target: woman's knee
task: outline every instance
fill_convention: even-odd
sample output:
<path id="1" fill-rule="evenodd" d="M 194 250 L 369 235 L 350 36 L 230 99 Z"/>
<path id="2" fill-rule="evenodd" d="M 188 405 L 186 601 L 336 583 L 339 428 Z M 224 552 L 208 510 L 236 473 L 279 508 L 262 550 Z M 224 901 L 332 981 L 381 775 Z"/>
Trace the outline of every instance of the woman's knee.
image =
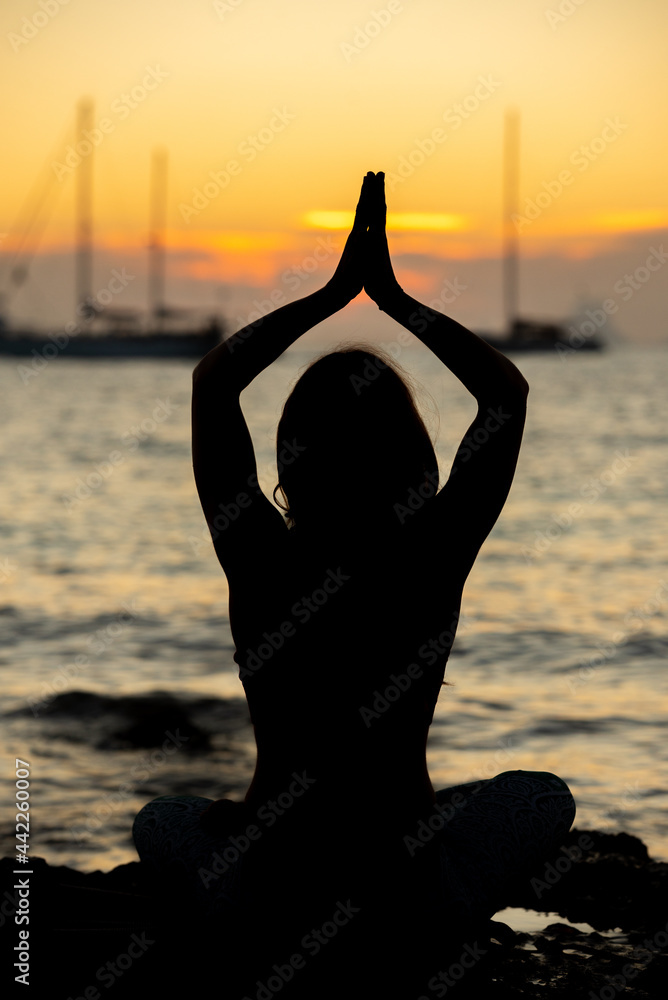
<path id="1" fill-rule="evenodd" d="M 509 771 L 501 772 L 490 780 L 494 781 L 499 779 L 516 778 L 521 781 L 533 781 L 542 783 L 556 791 L 567 791 L 570 795 L 570 790 L 565 781 L 555 774 L 548 772 L 528 770 L 511 770 Z"/>
<path id="2" fill-rule="evenodd" d="M 170 828 L 195 814 L 200 815 L 214 800 L 197 796 L 160 796 L 151 800 L 139 811 L 133 823 L 132 832 L 133 841 L 138 850 L 142 847 L 152 843 L 159 837 L 160 832 Z"/>
<path id="3" fill-rule="evenodd" d="M 576 808 L 575 800 L 567 783 L 557 775 L 551 772 L 515 770 L 500 773 L 495 778 L 490 780 L 490 784 L 493 788 L 495 783 L 510 791 L 514 789 L 525 792 L 529 787 L 535 795 L 542 797 L 547 794 L 554 802 L 558 802 L 559 809 L 564 822 L 570 816 L 570 826 L 575 818 Z"/>

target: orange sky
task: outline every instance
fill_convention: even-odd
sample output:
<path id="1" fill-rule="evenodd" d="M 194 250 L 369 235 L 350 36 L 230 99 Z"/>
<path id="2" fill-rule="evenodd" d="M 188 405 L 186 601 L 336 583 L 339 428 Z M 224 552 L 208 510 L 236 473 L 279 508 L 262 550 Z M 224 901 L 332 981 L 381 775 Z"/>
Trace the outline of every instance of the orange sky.
<path id="1" fill-rule="evenodd" d="M 0 110 L 7 151 L 0 200 L 1 250 L 15 250 L 35 216 L 41 235 L 25 245 L 39 255 L 71 249 L 80 155 L 93 145 L 95 244 L 111 252 L 143 248 L 147 238 L 151 151 L 159 144 L 169 151 L 167 239 L 173 251 L 169 274 L 195 280 L 268 286 L 284 268 L 310 257 L 327 234 L 340 245 L 366 169 L 385 170 L 393 247 L 402 253 L 435 260 L 473 260 L 500 254 L 501 238 L 503 121 L 508 107 L 521 112 L 521 172 L 519 212 L 523 257 L 558 255 L 581 261 L 658 238 L 668 227 L 665 108 L 668 7 L 663 0 L 514 0 L 381 0 L 377 3 L 249 0 L 192 3 L 187 0 L 93 3 L 82 0 L 6 0 L 0 12 L 4 55 L 0 69 L 6 99 Z M 76 134 L 75 107 L 85 95 L 93 102 L 91 136 Z M 34 201 L 44 192 L 43 212 L 35 214 Z M 323 261 L 323 274 L 335 258 L 333 253 Z"/>

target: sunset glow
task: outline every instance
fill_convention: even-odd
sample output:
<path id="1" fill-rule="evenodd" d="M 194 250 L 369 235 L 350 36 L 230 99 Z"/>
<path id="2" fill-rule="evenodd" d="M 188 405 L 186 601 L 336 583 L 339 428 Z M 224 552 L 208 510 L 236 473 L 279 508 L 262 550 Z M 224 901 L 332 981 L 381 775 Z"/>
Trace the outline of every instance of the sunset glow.
<path id="1" fill-rule="evenodd" d="M 317 6 L 304 0 L 278 6 L 268 0 L 191 4 L 176 0 L 113 4 L 59 3 L 49 18 L 31 0 L 7 0 L 0 15 L 6 51 L 0 71 L 9 99 L 0 110 L 8 150 L 0 199 L 0 266 L 17 247 L 37 266 L 49 255 L 73 252 L 78 184 L 88 166 L 93 178 L 93 231 L 96 250 L 134 257 L 148 244 L 152 152 L 159 145 L 168 152 L 165 242 L 170 249 L 168 271 L 206 281 L 242 281 L 261 288 L 290 264 L 312 254 L 316 234 L 342 234 L 350 227 L 364 172 L 384 170 L 387 178 L 388 228 L 398 250 L 432 260 L 498 258 L 502 251 L 504 117 L 510 107 L 520 113 L 519 213 L 523 256 L 586 260 L 651 239 L 667 227 L 665 113 L 657 95 L 665 89 L 668 9 L 662 0 L 644 0 L 633 7 L 618 0 L 546 7 L 543 0 L 519 0 L 510 7 L 491 0 L 397 3 L 381 17 L 359 0 Z M 82 135 L 76 109 L 84 98 L 90 102 L 92 127 Z M 14 296 L 17 311 L 30 314 L 29 286 Z"/>
<path id="2" fill-rule="evenodd" d="M 387 212 L 387 230 L 405 230 L 413 232 L 426 231 L 457 231 L 469 228 L 464 217 L 445 213 L 405 212 Z M 318 229 L 350 230 L 354 219 L 354 212 L 338 211 L 310 211 L 303 216 L 303 221 L 306 226 Z"/>

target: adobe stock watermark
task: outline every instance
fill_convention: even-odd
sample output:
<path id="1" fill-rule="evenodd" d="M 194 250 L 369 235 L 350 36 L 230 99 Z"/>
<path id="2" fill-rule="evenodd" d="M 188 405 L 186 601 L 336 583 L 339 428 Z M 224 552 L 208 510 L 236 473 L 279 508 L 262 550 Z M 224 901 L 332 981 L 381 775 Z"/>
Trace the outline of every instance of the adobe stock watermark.
<path id="1" fill-rule="evenodd" d="M 120 294 L 136 276 L 127 272 L 125 267 L 111 270 L 111 277 L 105 286 L 97 290 L 92 299 L 88 302 L 79 304 L 75 313 L 85 323 L 68 322 L 62 332 L 48 333 L 48 339 L 52 342 L 39 349 L 31 349 L 32 360 L 29 365 L 21 364 L 17 365 L 17 372 L 23 384 L 28 384 L 30 380 L 45 370 L 49 363 L 67 348 L 71 339 L 86 330 L 90 314 L 103 313 L 106 306 L 110 304 L 116 295 Z"/>
<path id="2" fill-rule="evenodd" d="M 188 540 L 192 547 L 195 554 L 199 554 L 203 546 L 208 546 L 213 540 L 214 546 L 222 531 L 224 531 L 241 516 L 243 510 L 248 509 L 253 503 L 251 492 L 262 498 L 266 499 L 256 473 L 252 473 L 247 480 L 247 485 L 251 493 L 244 490 L 239 491 L 230 501 L 219 503 L 216 509 L 216 513 L 209 524 L 203 528 L 200 536 L 188 536 Z M 307 450 L 306 446 L 300 445 L 294 437 L 291 441 L 282 440 L 277 456 L 277 470 L 279 478 L 285 468 L 291 465 L 300 454 Z M 267 472 L 271 474 L 274 470 L 273 463 L 267 465 Z"/>
<path id="3" fill-rule="evenodd" d="M 421 678 L 424 673 L 423 668 L 415 663 L 410 663 L 404 672 L 389 674 L 389 684 L 381 691 L 377 689 L 373 692 L 374 697 L 370 707 L 362 706 L 358 709 L 359 713 L 367 728 L 389 710 L 393 704 L 399 700 L 403 694 L 410 690 L 415 680 Z"/>
<path id="4" fill-rule="evenodd" d="M 561 24 L 570 18 L 587 0 L 561 0 L 556 9 L 548 8 L 544 12 L 548 22 L 553 31 Z"/>
<path id="5" fill-rule="evenodd" d="M 498 748 L 494 753 L 492 757 L 488 759 L 482 767 L 478 767 L 475 774 L 473 773 L 465 778 L 465 783 L 481 781 L 481 775 L 483 780 L 487 780 L 499 774 L 499 767 L 508 763 L 519 752 L 520 747 L 515 745 L 512 736 L 507 736 L 497 740 Z"/>
<path id="6" fill-rule="evenodd" d="M 281 276 L 281 280 L 291 291 L 295 291 L 317 271 L 322 264 L 336 254 L 340 248 L 339 244 L 335 243 L 330 235 L 318 238 L 313 252 L 302 259 L 300 263 L 285 270 Z"/>
<path id="7" fill-rule="evenodd" d="M 613 298 L 607 298 L 601 304 L 601 308 L 585 310 L 586 319 L 575 325 L 569 325 L 568 344 L 558 343 L 555 348 L 563 361 L 570 357 L 592 337 L 604 327 L 610 317 L 619 311 L 619 303 Z M 628 302 L 650 279 L 653 273 L 661 269 L 668 259 L 668 255 L 661 244 L 659 248 L 650 247 L 645 263 L 636 268 L 631 274 L 627 273 L 614 283 L 613 289 L 623 302 Z"/>
<path id="8" fill-rule="evenodd" d="M 451 305 L 469 286 L 461 283 L 459 277 L 455 275 L 454 279 L 444 279 L 438 296 L 432 299 L 411 315 L 410 320 L 413 328 L 423 332 L 428 328 L 429 324 L 437 320 L 436 312 L 447 316 L 446 306 Z M 365 363 L 362 376 L 353 375 L 349 377 L 357 395 L 375 380 L 380 371 L 387 367 L 380 357 L 375 363 L 369 359 Z M 403 327 L 392 341 L 380 341 L 378 346 L 394 360 L 398 360 L 405 348 L 414 344 L 414 336 Z"/>
<path id="9" fill-rule="evenodd" d="M 68 144 L 62 161 L 52 161 L 51 166 L 59 181 L 72 174 L 85 158 L 91 155 L 94 149 L 100 146 L 106 136 L 114 132 L 119 121 L 123 121 L 146 100 L 150 93 L 156 90 L 170 74 L 158 66 L 145 66 L 146 72 L 140 83 L 113 100 L 110 106 L 110 112 L 117 118 L 106 117 L 99 119 L 96 126 L 91 129 L 84 129 L 80 138 L 73 144 Z"/>
<path id="10" fill-rule="evenodd" d="M 253 677 L 262 666 L 298 632 L 293 620 L 300 624 L 306 624 L 340 589 L 351 577 L 338 566 L 337 570 L 328 569 L 323 579 L 320 587 L 314 589 L 310 595 L 302 595 L 300 599 L 293 604 L 290 610 L 291 619 L 287 619 L 280 624 L 276 630 L 270 632 L 265 630 L 261 637 L 263 641 L 254 650 L 247 647 L 239 675 L 242 681 Z"/>
<path id="11" fill-rule="evenodd" d="M 274 963 L 269 976 L 265 979 L 258 979 L 255 984 L 257 988 L 253 998 L 246 994 L 241 1000 L 270 1000 L 282 991 L 285 985 L 292 980 L 296 973 L 306 967 L 308 957 L 314 957 L 320 953 L 361 910 L 349 899 L 344 903 L 338 899 L 330 919 L 317 928 L 312 928 L 302 937 L 300 944 L 306 955 L 298 951 L 282 964 Z"/>
<path id="12" fill-rule="evenodd" d="M 243 829 L 225 838 L 224 847 L 212 854 L 208 867 L 199 867 L 197 874 L 204 888 L 208 890 L 210 885 L 229 872 L 263 835 L 266 829 L 272 828 L 285 813 L 315 784 L 317 779 L 308 776 L 307 771 L 300 773 L 292 772 L 292 780 L 288 788 L 278 794 L 275 799 L 270 799 L 256 810 L 255 816 L 256 822 L 248 822 Z"/>
<path id="13" fill-rule="evenodd" d="M 573 865 L 583 860 L 584 855 L 590 851 L 597 850 L 597 846 L 588 832 L 584 831 L 579 834 L 576 845 L 572 846 L 561 845 L 557 853 L 552 859 L 545 862 L 542 877 L 534 876 L 530 881 L 531 888 L 539 900 L 552 888 L 572 869 Z M 626 790 L 620 801 L 622 808 L 609 810 L 605 815 L 608 822 L 612 823 L 612 816 L 617 818 L 628 810 L 628 805 L 639 801 L 638 782 L 634 786 L 626 785 Z"/>
<path id="14" fill-rule="evenodd" d="M 642 797 L 638 780 L 633 785 L 626 783 L 624 793 L 617 801 L 617 802 L 608 808 L 603 815 L 607 823 L 619 829 L 622 818 L 628 813 L 631 806 L 636 806 Z"/>
<path id="15" fill-rule="evenodd" d="M 659 580 L 659 586 L 652 597 L 640 607 L 634 608 L 625 615 L 624 620 L 627 630 L 614 632 L 608 642 L 598 642 L 595 647 L 597 652 L 581 662 L 576 676 L 567 678 L 567 682 L 570 692 L 574 693 L 582 684 L 590 680 L 600 667 L 616 656 L 619 649 L 635 634 L 640 630 L 650 618 L 658 614 L 665 602 L 668 595 L 668 580 Z"/>
<path id="16" fill-rule="evenodd" d="M 456 454 L 450 475 L 454 476 L 465 463 L 469 461 L 513 415 L 505 412 L 502 405 L 494 409 L 489 407 L 485 418 L 480 417 L 478 421 L 479 425 L 463 439 Z M 410 487 L 404 503 L 394 503 L 393 509 L 401 524 L 420 510 L 426 502 L 438 495 L 439 475 L 433 472 L 425 474 L 425 481 L 418 487 Z"/>
<path id="17" fill-rule="evenodd" d="M 252 304 L 253 308 L 246 317 L 236 316 L 239 329 L 227 342 L 231 353 L 242 343 L 249 339 L 254 329 L 260 326 L 263 319 L 277 308 L 287 304 L 289 300 L 283 288 L 275 287 L 266 298 L 253 300 Z M 321 265 L 337 253 L 339 247 L 330 236 L 318 238 L 312 253 L 304 257 L 300 263 L 285 270 L 281 276 L 281 283 L 294 292 L 315 273 Z"/>
<path id="18" fill-rule="evenodd" d="M 221 170 L 209 172 L 209 180 L 205 181 L 201 187 L 193 189 L 193 196 L 190 203 L 179 202 L 179 211 L 184 222 L 188 223 L 205 209 L 227 189 L 233 177 L 239 176 L 245 164 L 236 159 L 230 159 Z M 237 153 L 247 164 L 253 162 L 262 151 L 266 150 L 297 116 L 284 107 L 279 109 L 274 107 L 272 116 L 266 125 L 253 135 L 249 135 L 237 146 Z"/>
<path id="19" fill-rule="evenodd" d="M 91 666 L 93 653 L 97 657 L 110 648 L 117 640 L 139 617 L 141 610 L 137 609 L 135 600 L 120 603 L 123 610 L 108 625 L 96 630 L 87 637 L 86 644 L 91 654 L 78 654 L 71 663 L 67 664 L 56 671 L 49 682 L 41 682 L 40 698 L 28 698 L 27 702 L 35 718 L 52 701 L 69 686 L 73 680 Z"/>
<path id="20" fill-rule="evenodd" d="M 372 693 L 370 704 L 359 706 L 358 711 L 367 729 L 390 710 L 393 704 L 397 703 L 413 686 L 415 681 L 422 678 L 424 670 L 421 665 L 413 661 L 402 671 L 390 674 L 387 685 L 381 689 L 377 688 Z M 462 634 L 470 627 L 474 620 L 461 614 L 456 614 L 449 628 L 443 630 L 439 635 L 428 640 L 419 647 L 417 656 L 429 666 L 434 666 L 438 660 L 447 654 L 453 645 L 456 633 Z"/>
<path id="21" fill-rule="evenodd" d="M 495 409 L 491 407 L 487 408 L 485 420 L 479 419 L 480 426 L 476 427 L 472 434 L 466 436 L 462 441 L 456 455 L 452 473 L 457 472 L 460 464 L 465 463 L 489 441 L 490 437 L 500 429 L 508 420 L 512 419 L 512 414 L 504 412 L 503 405 Z"/>
<path id="22" fill-rule="evenodd" d="M 542 877 L 535 876 L 530 881 L 531 887 L 537 899 L 541 899 L 543 895 L 561 880 L 563 876 L 571 870 L 574 863 L 581 860 L 585 852 L 589 851 L 595 846 L 590 834 L 582 833 L 578 838 L 576 846 L 560 846 L 558 855 L 552 860 L 546 861 Z"/>
<path id="23" fill-rule="evenodd" d="M 38 0 L 38 8 L 30 17 L 26 16 L 22 17 L 21 28 L 16 32 L 8 32 L 7 37 L 14 53 L 19 51 L 41 32 L 60 11 L 62 7 L 67 5 L 71 0 Z"/>
<path id="24" fill-rule="evenodd" d="M 228 13 L 232 13 L 238 9 L 246 0 L 213 0 L 212 5 L 220 21 L 224 20 Z"/>
<path id="25" fill-rule="evenodd" d="M 18 891 L 11 893 L 5 889 L 0 907 L 0 928 L 1 930 L 9 918 L 13 925 L 19 906 L 19 896 Z"/>
<path id="26" fill-rule="evenodd" d="M 69 515 L 85 500 L 89 499 L 111 476 L 117 467 L 125 462 L 126 456 L 120 449 L 113 449 L 106 458 L 94 466 L 94 470 L 83 477 L 79 476 L 76 481 L 76 485 L 72 492 L 62 494 L 61 499 Z M 167 400 L 155 399 L 156 405 L 149 416 L 122 433 L 121 441 L 127 452 L 133 452 L 157 430 L 159 424 L 163 423 L 176 410 L 180 408 L 180 404 L 173 403 L 168 396 Z"/>
<path id="27" fill-rule="evenodd" d="M 416 139 L 412 149 L 400 157 L 395 170 L 386 173 L 385 179 L 390 191 L 394 191 L 397 185 L 403 183 L 414 175 L 416 171 L 427 161 L 448 138 L 448 130 L 441 127 L 435 127 L 426 138 Z M 451 132 L 457 131 L 502 85 L 500 81 L 495 81 L 490 73 L 485 76 L 479 75 L 476 87 L 459 102 L 449 107 L 443 113 L 442 118 Z"/>
<path id="28" fill-rule="evenodd" d="M 12 564 L 11 560 L 7 557 L 0 560 L 0 581 L 4 582 L 4 581 L 9 579 L 16 571 L 16 566 Z"/>
<path id="29" fill-rule="evenodd" d="M 122 783 L 115 792 L 106 794 L 101 797 L 100 804 L 86 813 L 86 820 L 83 826 L 69 828 L 72 839 L 80 843 L 91 838 L 93 832 L 98 830 L 109 818 L 118 806 L 134 796 L 137 788 L 146 781 L 172 756 L 180 750 L 190 737 L 181 733 L 178 727 L 175 734 L 167 730 L 161 747 L 140 758 L 130 771 L 130 775 L 134 780 Z"/>
<path id="30" fill-rule="evenodd" d="M 427 987 L 429 991 L 439 998 L 445 997 L 450 989 L 454 987 L 463 979 L 467 972 L 474 968 L 483 957 L 487 954 L 488 950 L 480 947 L 477 940 L 473 944 L 467 943 L 463 946 L 463 950 L 458 961 L 454 962 L 445 970 L 439 970 L 428 982 Z M 422 994 L 416 1000 L 431 1000 L 427 995 Z"/>
<path id="31" fill-rule="evenodd" d="M 499 747 L 481 770 L 482 777 L 478 774 L 469 777 L 464 784 L 468 786 L 465 791 L 461 790 L 450 793 L 445 789 L 447 800 L 443 802 L 438 801 L 439 792 L 431 815 L 420 819 L 413 833 L 405 835 L 403 839 L 408 854 L 412 857 L 442 832 L 449 822 L 453 820 L 459 810 L 464 809 L 470 801 L 484 786 L 487 780 L 499 773 L 498 767 L 508 763 L 518 752 L 520 748 L 514 745 L 512 736 L 498 740 Z"/>
<path id="32" fill-rule="evenodd" d="M 443 284 L 439 296 L 422 305 L 409 316 L 409 324 L 416 334 L 424 333 L 432 323 L 437 322 L 441 316 L 448 313 L 443 306 L 452 304 L 469 286 L 460 283 L 459 278 L 455 277 L 453 282 L 446 278 Z"/>
<path id="33" fill-rule="evenodd" d="M 430 324 L 438 320 L 438 315 L 447 315 L 446 306 L 452 304 L 469 286 L 462 284 L 458 276 L 453 279 L 445 279 L 438 296 L 430 300 L 428 304 L 423 305 L 408 318 L 412 328 L 421 333 L 425 331 Z M 366 359 L 362 376 L 354 374 L 349 376 L 349 380 L 358 396 L 362 389 L 369 386 L 387 366 L 381 358 L 374 360 Z M 404 347 L 413 344 L 413 336 L 405 329 L 401 329 L 394 340 L 389 342 L 381 341 L 379 347 L 397 361 Z"/>
<path id="34" fill-rule="evenodd" d="M 585 505 L 577 501 L 571 503 L 561 513 L 550 516 L 553 523 L 543 531 L 536 530 L 534 543 L 530 546 L 524 545 L 521 551 L 526 563 L 530 564 L 537 558 L 543 555 L 574 523 L 587 509 Z M 596 502 L 616 482 L 625 474 L 636 458 L 626 450 L 616 450 L 614 462 L 596 477 L 587 480 L 580 490 L 580 494 L 590 505 Z"/>
<path id="35" fill-rule="evenodd" d="M 434 837 L 441 833 L 446 826 L 454 817 L 459 809 L 463 808 L 483 785 L 482 781 L 467 794 L 463 792 L 454 792 L 448 802 L 444 803 L 435 802 L 434 811 L 426 818 L 420 819 L 413 834 L 407 834 L 403 837 L 403 841 L 410 858 L 415 857 L 416 853 L 432 841 Z"/>
<path id="36" fill-rule="evenodd" d="M 557 177 L 541 182 L 543 190 L 537 193 L 533 199 L 525 198 L 524 214 L 515 213 L 510 217 L 518 233 L 535 221 L 564 193 L 565 189 L 574 183 L 576 176 L 569 168 L 560 171 Z M 606 118 L 604 127 L 600 135 L 595 137 L 572 152 L 569 157 L 569 161 L 581 173 L 587 170 L 626 130 L 628 125 L 620 122 L 619 117 Z"/>
<path id="37" fill-rule="evenodd" d="M 133 932 L 124 951 L 115 956 L 114 960 L 108 960 L 97 969 L 95 976 L 96 981 L 107 989 L 111 988 L 128 970 L 135 962 L 144 955 L 150 946 L 156 944 L 155 940 L 148 938 L 146 932 L 142 931 L 141 933 Z M 84 988 L 80 996 L 67 998 L 69 1000 L 100 1000 L 103 995 L 97 987 L 91 984 Z"/>
<path id="38" fill-rule="evenodd" d="M 653 935 L 651 939 L 646 937 L 641 946 L 635 946 L 631 954 L 629 962 L 624 965 L 619 973 L 607 977 L 609 983 L 596 993 L 590 989 L 588 1000 L 615 1000 L 618 994 L 622 994 L 637 976 L 648 967 L 651 962 L 668 947 L 668 922 L 664 927 Z"/>
<path id="39" fill-rule="evenodd" d="M 378 37 L 381 33 L 392 21 L 395 15 L 405 10 L 399 0 L 389 0 L 387 6 L 378 10 L 371 10 L 369 20 L 363 25 L 357 25 L 353 37 L 352 43 L 342 41 L 339 46 L 346 62 L 350 63 L 354 57 L 362 53 L 369 45 L 373 39 Z"/>

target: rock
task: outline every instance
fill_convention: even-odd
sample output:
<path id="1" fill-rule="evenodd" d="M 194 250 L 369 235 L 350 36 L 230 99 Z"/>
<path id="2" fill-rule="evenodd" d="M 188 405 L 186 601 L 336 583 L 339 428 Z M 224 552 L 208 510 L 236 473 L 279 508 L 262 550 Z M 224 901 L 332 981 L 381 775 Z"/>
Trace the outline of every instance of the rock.
<path id="1" fill-rule="evenodd" d="M 574 923 L 587 923 L 600 932 L 617 928 L 624 930 L 645 929 L 654 933 L 668 921 L 668 864 L 654 861 L 649 857 L 645 846 L 638 838 L 625 833 L 609 834 L 596 831 L 572 830 L 552 859 L 548 858 L 526 882 L 515 885 L 509 895 L 508 905 L 545 912 L 557 912 Z"/>
<path id="2" fill-rule="evenodd" d="M 460 963 L 461 946 L 436 969 L 427 970 L 414 991 L 395 1000 L 432 1000 L 447 985 L 447 998 L 498 1000 L 609 1000 L 664 1000 L 668 978 L 668 865 L 652 861 L 640 839 L 626 835 L 573 830 L 564 846 L 581 845 L 581 857 L 561 852 L 572 864 L 561 873 L 552 859 L 558 878 L 539 898 L 531 884 L 531 878 L 545 879 L 545 868 L 508 894 L 507 905 L 558 913 L 565 919 L 624 928 L 624 933 L 606 936 L 595 930 L 587 932 L 547 917 L 544 929 L 536 934 L 518 934 L 500 921 L 490 921 L 468 953 L 476 956 L 471 963 Z M 203 927 L 194 911 L 184 912 L 175 887 L 161 886 L 141 862 L 122 865 L 108 872 L 83 873 L 63 867 L 52 867 L 40 858 L 31 860 L 35 890 L 35 953 L 48 976 L 48 995 L 81 996 L 107 962 L 125 955 L 133 942 L 140 956 L 124 976 L 113 981 L 115 998 L 156 996 L 181 1000 L 184 995 L 209 995 L 206 976 L 216 975 L 217 996 L 238 998 L 245 993 L 232 988 L 231 972 L 234 956 L 253 943 L 253 934 L 237 937 L 238 927 Z M 327 976 L 320 983 L 317 962 L 308 966 L 316 980 L 304 977 L 280 988 L 281 1000 L 345 995 L 326 988 Z M 3 916 L 11 918 L 15 862 L 7 857 L 0 864 Z M 345 991 L 346 1000 L 371 995 L 354 990 L 354 975 Z M 391 978 L 393 956 L 388 954 L 386 973 Z M 391 988 L 375 995 L 391 996 Z M 10 918 L 4 925 L 16 931 Z"/>
<path id="3" fill-rule="evenodd" d="M 190 752 L 211 750 L 211 732 L 235 733 L 248 728 L 248 712 L 246 704 L 240 699 L 195 698 L 188 696 L 176 696 L 170 692 L 156 691 L 141 695 L 124 695 L 118 696 L 75 690 L 58 694 L 39 708 L 39 724 L 59 738 L 92 745 L 99 749 L 130 749 L 159 747 L 174 734 L 183 734 L 180 748 Z M 36 717 L 31 708 L 20 708 L 8 714 Z M 71 725 L 71 719 L 76 719 L 76 726 Z"/>

